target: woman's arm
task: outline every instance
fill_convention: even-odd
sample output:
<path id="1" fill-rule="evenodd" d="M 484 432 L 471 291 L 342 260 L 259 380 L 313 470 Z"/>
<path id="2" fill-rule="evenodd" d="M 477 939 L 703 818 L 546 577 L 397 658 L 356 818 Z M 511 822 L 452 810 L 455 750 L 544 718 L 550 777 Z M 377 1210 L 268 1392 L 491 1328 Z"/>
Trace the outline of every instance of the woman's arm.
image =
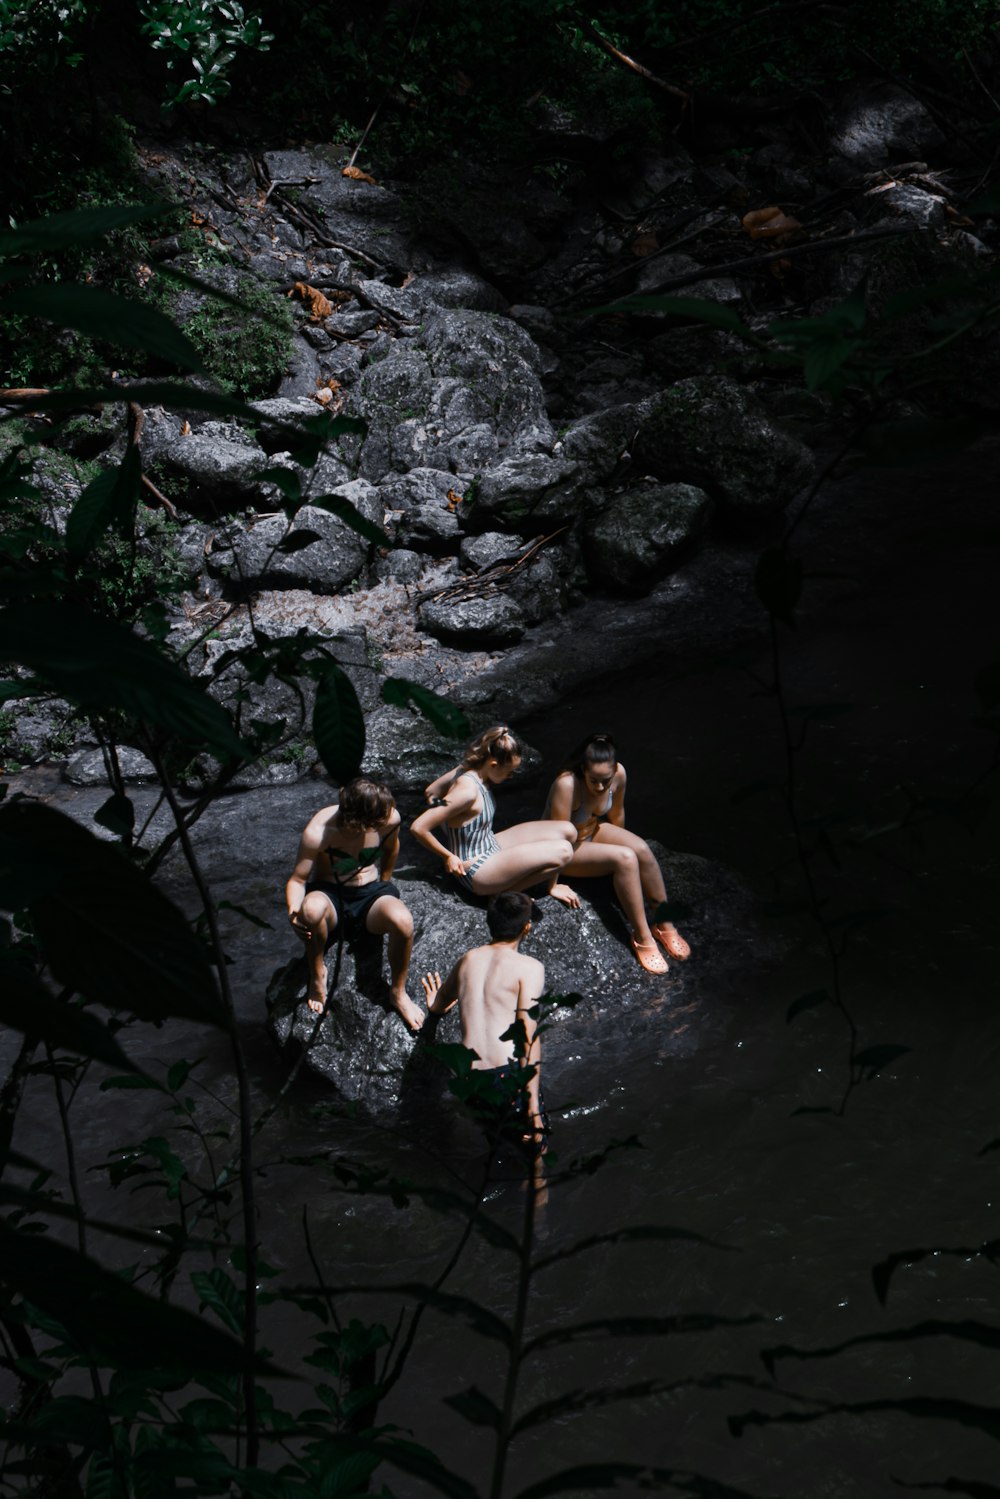
<path id="1" fill-rule="evenodd" d="M 384 881 L 390 880 L 398 857 L 399 849 L 399 832 L 401 821 L 399 811 L 394 808 L 386 825 L 386 830 L 382 837 L 380 848 L 379 873 L 380 879 Z"/>
<path id="2" fill-rule="evenodd" d="M 459 767 L 440 776 L 427 786 L 424 793 L 425 799 L 429 802 L 444 798 L 450 791 L 461 773 L 461 768 Z"/>
<path id="3" fill-rule="evenodd" d="M 559 775 L 553 783 L 548 796 L 546 815 L 550 820 L 571 821 L 573 805 L 574 778 L 571 773 L 566 772 Z"/>
<path id="4" fill-rule="evenodd" d="M 625 827 L 625 818 L 624 807 L 626 784 L 626 774 L 623 766 L 618 763 L 612 785 L 612 802 L 608 817 L 609 822 L 616 826 Z"/>
<path id="5" fill-rule="evenodd" d="M 533 1074 L 527 1082 L 526 1092 L 531 1126 L 537 1143 L 541 1145 L 543 1124 L 540 1106 L 541 1046 L 536 1017 L 531 1013 L 544 990 L 544 966 L 536 960 L 532 960 L 533 965 L 531 973 L 520 980 L 516 1016 L 523 1023 L 525 1036 L 525 1054 L 520 1065 L 533 1068 Z"/>
<path id="6" fill-rule="evenodd" d="M 466 864 L 441 843 L 434 835 L 434 829 L 443 825 L 456 815 L 470 810 L 477 794 L 473 786 L 460 786 L 453 790 L 442 804 L 428 809 L 416 817 L 409 828 L 414 837 L 428 850 L 444 861 L 447 872 L 459 876 L 465 872 Z"/>

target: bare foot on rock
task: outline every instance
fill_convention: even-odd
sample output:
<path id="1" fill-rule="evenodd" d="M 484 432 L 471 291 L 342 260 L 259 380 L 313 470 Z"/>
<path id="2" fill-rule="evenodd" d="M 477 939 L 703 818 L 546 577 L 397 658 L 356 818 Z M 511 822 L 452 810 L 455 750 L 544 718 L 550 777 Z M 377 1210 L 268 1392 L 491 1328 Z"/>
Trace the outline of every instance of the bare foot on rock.
<path id="1" fill-rule="evenodd" d="M 313 1013 L 318 1015 L 323 1013 L 326 1007 L 326 995 L 317 992 L 307 994 L 307 1003 L 309 1010 Z"/>
<path id="2" fill-rule="evenodd" d="M 411 1031 L 415 1033 L 419 1031 L 425 1020 L 425 1014 L 410 998 L 405 990 L 399 992 L 391 991 L 392 1004 Z"/>

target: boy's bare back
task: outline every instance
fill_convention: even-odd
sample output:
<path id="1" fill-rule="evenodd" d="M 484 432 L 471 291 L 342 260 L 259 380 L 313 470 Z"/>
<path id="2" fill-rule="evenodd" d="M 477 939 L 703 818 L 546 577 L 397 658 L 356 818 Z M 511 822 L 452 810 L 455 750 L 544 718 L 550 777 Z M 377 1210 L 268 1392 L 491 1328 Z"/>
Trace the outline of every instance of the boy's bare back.
<path id="1" fill-rule="evenodd" d="M 478 1067 L 501 1067 L 509 1063 L 514 1054 L 514 1042 L 499 1039 L 515 1021 L 519 1010 L 531 1005 L 540 997 L 544 988 L 544 967 L 538 960 L 512 950 L 506 945 L 489 944 L 471 950 L 459 961 L 454 974 L 460 1009 L 463 1045 L 478 1053 Z"/>

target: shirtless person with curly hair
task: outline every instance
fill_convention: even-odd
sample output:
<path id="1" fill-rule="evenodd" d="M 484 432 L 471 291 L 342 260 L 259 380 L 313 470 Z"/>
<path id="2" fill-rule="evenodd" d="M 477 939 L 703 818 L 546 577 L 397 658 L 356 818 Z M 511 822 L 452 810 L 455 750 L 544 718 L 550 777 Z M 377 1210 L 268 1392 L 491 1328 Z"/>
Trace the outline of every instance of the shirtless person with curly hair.
<path id="1" fill-rule="evenodd" d="M 303 831 L 295 868 L 285 890 L 290 924 L 305 943 L 309 968 L 308 1006 L 319 1015 L 327 1005 L 325 953 L 339 926 L 349 940 L 365 930 L 379 937 L 387 935 L 391 1002 L 411 1031 L 419 1030 L 425 1016 L 405 990 L 413 941 L 413 919 L 391 877 L 398 856 L 400 817 L 389 789 L 383 784 L 360 776 L 341 788 L 339 801 L 318 811 Z"/>

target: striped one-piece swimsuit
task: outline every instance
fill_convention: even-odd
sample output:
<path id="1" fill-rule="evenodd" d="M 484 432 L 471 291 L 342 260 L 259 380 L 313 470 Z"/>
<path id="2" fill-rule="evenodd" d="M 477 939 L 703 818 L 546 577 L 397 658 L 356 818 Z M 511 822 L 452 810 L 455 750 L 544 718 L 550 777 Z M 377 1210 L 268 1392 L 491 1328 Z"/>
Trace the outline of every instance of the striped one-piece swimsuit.
<path id="1" fill-rule="evenodd" d="M 445 823 L 443 827 L 444 838 L 451 852 L 464 862 L 471 861 L 465 872 L 456 878 L 469 889 L 472 890 L 472 877 L 492 855 L 500 850 L 500 845 L 493 832 L 492 825 L 495 812 L 495 801 L 486 783 L 473 771 L 465 771 L 462 775 L 470 776 L 476 781 L 482 800 L 482 809 L 467 822 L 457 827 L 452 827 Z"/>

